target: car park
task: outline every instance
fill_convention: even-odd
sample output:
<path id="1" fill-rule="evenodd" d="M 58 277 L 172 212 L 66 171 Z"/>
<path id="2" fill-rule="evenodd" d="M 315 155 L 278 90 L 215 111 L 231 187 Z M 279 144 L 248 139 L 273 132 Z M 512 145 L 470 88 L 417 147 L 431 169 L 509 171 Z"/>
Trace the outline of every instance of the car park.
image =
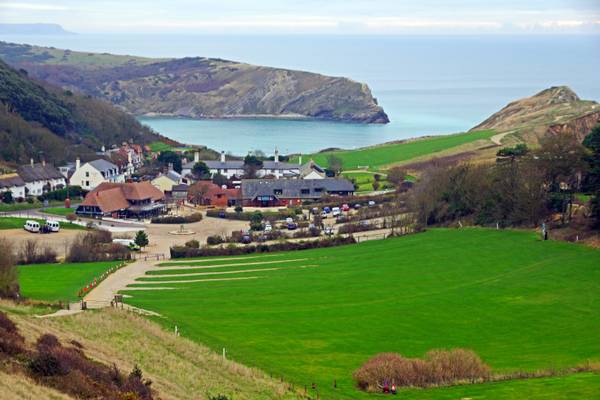
<path id="1" fill-rule="evenodd" d="M 41 228 L 39 223 L 36 221 L 31 220 L 27 220 L 23 226 L 26 231 L 33 233 L 39 233 Z"/>

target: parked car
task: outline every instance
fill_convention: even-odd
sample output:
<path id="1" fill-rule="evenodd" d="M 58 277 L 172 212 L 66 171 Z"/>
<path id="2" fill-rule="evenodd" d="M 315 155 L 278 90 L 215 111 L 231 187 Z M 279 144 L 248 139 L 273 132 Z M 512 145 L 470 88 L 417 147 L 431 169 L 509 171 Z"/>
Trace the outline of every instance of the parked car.
<path id="1" fill-rule="evenodd" d="M 271 232 L 272 230 L 272 225 L 268 223 L 267 223 L 264 228 L 264 231 L 267 232 Z"/>
<path id="2" fill-rule="evenodd" d="M 285 221 L 287 223 L 285 224 L 290 224 L 294 223 L 294 222 L 293 218 L 289 217 L 287 217 Z"/>
<path id="3" fill-rule="evenodd" d="M 39 233 L 40 231 L 40 224 L 36 221 L 31 220 L 27 220 L 23 226 L 26 231 L 33 233 Z"/>
<path id="4" fill-rule="evenodd" d="M 293 223 L 288 223 L 287 225 L 287 229 L 290 230 L 296 230 L 297 228 L 297 224 Z"/>
<path id="5" fill-rule="evenodd" d="M 319 213 L 319 208 L 315 207 L 311 209 L 312 214 L 314 215 L 318 215 Z"/>
<path id="6" fill-rule="evenodd" d="M 224 210 L 220 210 L 218 214 L 219 218 L 226 218 L 226 214 Z"/>
<path id="7" fill-rule="evenodd" d="M 328 216 L 328 215 L 326 211 L 322 211 L 321 216 L 323 218 L 327 218 Z"/>
<path id="8" fill-rule="evenodd" d="M 248 244 L 252 242 L 252 237 L 249 235 L 243 235 L 241 239 L 241 243 L 246 244 Z"/>
<path id="9" fill-rule="evenodd" d="M 328 214 L 331 213 L 331 208 L 329 207 L 325 207 L 324 206 L 323 211 Z"/>
<path id="10" fill-rule="evenodd" d="M 328 226 L 329 227 L 325 227 L 324 232 L 325 235 L 333 235 L 334 232 L 333 231 L 332 227 Z"/>
<path id="11" fill-rule="evenodd" d="M 357 210 L 361 208 L 361 205 L 358 203 L 357 202 L 354 206 L 354 209 Z"/>
<path id="12" fill-rule="evenodd" d="M 343 212 L 346 212 L 350 211 L 350 206 L 347 204 L 343 204 L 341 208 Z"/>
<path id="13" fill-rule="evenodd" d="M 371 207 L 375 206 L 376 203 L 374 203 L 376 202 L 372 200 L 368 202 L 368 206 Z"/>
<path id="14" fill-rule="evenodd" d="M 332 210 L 332 216 L 335 217 L 339 216 L 341 213 L 341 211 L 339 207 L 333 207 Z"/>
<path id="15" fill-rule="evenodd" d="M 140 246 L 137 245 L 134 240 L 130 239 L 113 239 L 113 243 L 120 244 L 128 248 L 133 251 L 139 251 L 141 250 Z"/>

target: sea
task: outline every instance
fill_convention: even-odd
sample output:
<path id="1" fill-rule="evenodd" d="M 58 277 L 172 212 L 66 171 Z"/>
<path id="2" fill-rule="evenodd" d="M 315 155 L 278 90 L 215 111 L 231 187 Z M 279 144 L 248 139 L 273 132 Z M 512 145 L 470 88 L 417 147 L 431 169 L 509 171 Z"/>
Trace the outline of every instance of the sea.
<path id="1" fill-rule="evenodd" d="M 185 143 L 200 145 L 240 155 L 257 149 L 271 155 L 276 147 L 282 154 L 315 152 L 330 147 L 350 149 L 392 141 L 429 135 L 449 134 L 468 130 L 513 100 L 532 95 L 551 86 L 568 85 L 583 99 L 600 101 L 600 35 L 471 35 L 467 36 L 413 35 L 398 36 L 304 35 L 195 35 L 173 34 L 78 34 L 74 35 L 0 35 L 0 40 L 94 52 L 105 52 L 153 57 L 175 57 L 198 56 L 221 58 L 268 66 L 304 70 L 335 76 L 342 76 L 368 84 L 379 103 L 390 117 L 391 123 L 384 125 L 372 125 L 318 121 L 298 121 L 263 119 L 241 120 L 199 120 L 175 118 L 138 118 L 143 122 L 162 134 Z"/>

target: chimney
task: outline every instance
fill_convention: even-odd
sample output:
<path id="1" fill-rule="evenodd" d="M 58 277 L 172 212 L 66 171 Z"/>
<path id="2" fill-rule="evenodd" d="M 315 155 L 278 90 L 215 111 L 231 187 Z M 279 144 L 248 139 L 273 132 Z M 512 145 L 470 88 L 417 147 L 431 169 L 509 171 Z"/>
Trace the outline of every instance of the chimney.
<path id="1" fill-rule="evenodd" d="M 274 158 L 274 162 L 277 163 L 279 162 L 279 153 L 277 148 L 275 149 Z"/>
<path id="2" fill-rule="evenodd" d="M 302 155 L 299 155 L 299 165 L 302 165 Z"/>
<path id="3" fill-rule="evenodd" d="M 76 159 L 76 164 L 75 169 L 76 171 L 80 169 L 80 159 L 78 156 Z"/>
<path id="4" fill-rule="evenodd" d="M 32 168 L 34 165 L 34 159 L 32 158 L 30 158 L 30 164 Z"/>
<path id="5" fill-rule="evenodd" d="M 168 169 L 169 173 L 171 171 L 173 171 L 173 163 L 168 163 Z"/>
<path id="6" fill-rule="evenodd" d="M 131 151 L 129 151 L 127 152 L 128 156 L 128 166 L 131 166 L 132 164 L 132 156 Z"/>
<path id="7" fill-rule="evenodd" d="M 200 155 L 199 151 L 195 151 L 194 156 L 194 163 L 198 163 L 200 160 Z"/>
<path id="8" fill-rule="evenodd" d="M 107 152 L 106 151 L 104 144 L 101 148 L 101 152 L 103 153 Z"/>
<path id="9" fill-rule="evenodd" d="M 41 162 L 44 167 L 46 166 L 46 162 L 44 158 L 42 158 Z"/>
<path id="10" fill-rule="evenodd" d="M 221 153 L 221 157 L 220 159 L 222 163 L 223 161 L 223 164 L 226 160 L 225 156 L 225 152 L 223 150 Z"/>

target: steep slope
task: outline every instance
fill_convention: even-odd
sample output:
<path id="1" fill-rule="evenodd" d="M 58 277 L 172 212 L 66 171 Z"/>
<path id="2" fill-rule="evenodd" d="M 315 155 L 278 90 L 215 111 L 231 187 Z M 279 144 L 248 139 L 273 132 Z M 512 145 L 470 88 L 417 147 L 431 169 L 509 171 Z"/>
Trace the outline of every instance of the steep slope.
<path id="1" fill-rule="evenodd" d="M 86 355 L 106 365 L 114 364 L 123 371 L 129 371 L 137 364 L 146 377 L 152 380 L 152 386 L 157 392 L 159 398 L 166 400 L 205 399 L 222 394 L 236 400 L 265 399 L 298 399 L 302 397 L 289 389 L 289 384 L 270 377 L 263 372 L 223 358 L 206 347 L 186 339 L 186 332 L 182 332 L 182 336 L 176 336 L 143 317 L 121 310 L 107 309 L 56 318 L 38 318 L 33 315 L 37 310 L 25 305 L 18 305 L 5 301 L 0 301 L 0 311 L 6 312 L 9 318 L 17 324 L 20 332 L 28 343 L 34 343 L 42 334 L 51 333 L 64 343 L 70 343 L 73 339 L 82 344 Z M 64 399 L 69 397 L 35 383 L 25 377 L 6 370 L 0 362 L 0 399 L 49 398 Z M 5 377 L 9 377 L 6 382 L 22 395 L 12 397 L 4 395 Z"/>
<path id="2" fill-rule="evenodd" d="M 140 144 L 163 139 L 148 128 L 143 126 L 134 118 L 105 102 L 58 89 L 31 79 L 25 71 L 16 71 L 0 60 L 0 143 L 0 160 L 11 163 L 25 163 L 32 157 L 37 159 L 42 156 L 48 160 L 57 163 L 80 156 L 85 159 L 91 157 L 102 145 L 109 146 L 130 140 Z"/>
<path id="3" fill-rule="evenodd" d="M 512 102 L 471 130 L 476 131 L 484 129 L 495 129 L 499 135 L 506 133 L 505 138 L 520 141 L 534 145 L 538 143 L 539 139 L 548 134 L 567 133 L 575 134 L 582 140 L 592 127 L 600 121 L 600 104 L 593 101 L 582 100 L 569 88 L 564 86 L 550 88 L 542 91 L 533 96 Z"/>
<path id="4" fill-rule="evenodd" d="M 107 99 L 136 115 L 159 115 L 201 118 L 283 117 L 292 118 L 307 118 L 366 123 L 388 123 L 389 119 L 374 97 L 366 84 L 339 77 L 332 77 L 306 72 L 257 66 L 231 61 L 198 57 L 178 59 L 153 59 L 105 54 L 85 53 L 0 42 L 0 57 L 16 67 L 26 69 L 32 76 L 62 87 Z"/>

